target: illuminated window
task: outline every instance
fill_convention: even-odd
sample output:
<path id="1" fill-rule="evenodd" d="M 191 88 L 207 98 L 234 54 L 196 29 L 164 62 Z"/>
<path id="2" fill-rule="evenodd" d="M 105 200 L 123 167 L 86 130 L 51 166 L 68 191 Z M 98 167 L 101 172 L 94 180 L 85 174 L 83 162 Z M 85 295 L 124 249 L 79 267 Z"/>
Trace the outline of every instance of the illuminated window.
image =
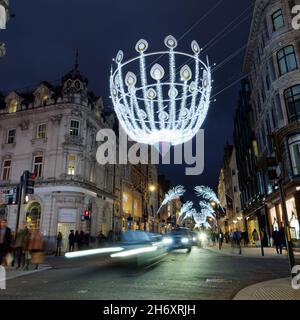
<path id="1" fill-rule="evenodd" d="M 46 124 L 40 124 L 38 125 L 37 134 L 37 138 L 40 139 L 45 139 L 46 137 L 46 131 L 47 127 Z"/>
<path id="2" fill-rule="evenodd" d="M 70 125 L 70 135 L 73 136 L 79 136 L 79 128 L 80 124 L 78 120 L 71 120 Z"/>
<path id="3" fill-rule="evenodd" d="M 34 158 L 34 162 L 33 171 L 36 177 L 38 178 L 42 177 L 43 165 L 43 156 L 39 155 L 40 156 L 35 156 Z"/>
<path id="4" fill-rule="evenodd" d="M 9 113 L 15 113 L 17 112 L 18 102 L 15 100 L 11 101 L 11 102 L 9 106 Z"/>
<path id="5" fill-rule="evenodd" d="M 258 150 L 258 145 L 256 140 L 254 141 L 253 142 L 253 148 L 255 157 L 258 158 L 259 155 Z"/>
<path id="6" fill-rule="evenodd" d="M 3 165 L 2 176 L 2 180 L 6 181 L 10 179 L 11 167 L 11 160 L 4 160 Z"/>
<path id="7" fill-rule="evenodd" d="M 67 174 L 70 175 L 75 175 L 76 167 L 76 156 L 74 155 L 68 155 L 68 167 Z"/>
<path id="8" fill-rule="evenodd" d="M 14 129 L 10 129 L 9 131 L 8 129 L 7 140 L 7 144 L 13 144 L 15 142 L 15 138 L 16 130 Z"/>
<path id="9" fill-rule="evenodd" d="M 44 107 L 45 106 L 49 98 L 47 95 L 44 95 L 42 99 L 42 103 Z"/>
<path id="10" fill-rule="evenodd" d="M 283 26 L 284 28 L 284 21 L 283 14 L 281 9 L 278 10 L 272 14 L 273 30 L 274 31 L 276 31 L 282 28 Z"/>

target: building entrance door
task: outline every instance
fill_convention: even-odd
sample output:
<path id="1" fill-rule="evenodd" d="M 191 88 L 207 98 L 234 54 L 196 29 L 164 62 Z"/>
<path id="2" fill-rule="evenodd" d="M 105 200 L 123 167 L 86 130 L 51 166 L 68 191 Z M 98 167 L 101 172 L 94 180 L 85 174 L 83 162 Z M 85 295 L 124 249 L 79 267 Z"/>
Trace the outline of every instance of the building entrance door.
<path id="1" fill-rule="evenodd" d="M 62 251 L 65 252 L 67 252 L 69 249 L 69 243 L 68 239 L 70 232 L 70 230 L 74 230 L 74 234 L 75 232 L 76 224 L 74 223 L 58 223 L 58 232 L 61 232 L 63 237 Z"/>

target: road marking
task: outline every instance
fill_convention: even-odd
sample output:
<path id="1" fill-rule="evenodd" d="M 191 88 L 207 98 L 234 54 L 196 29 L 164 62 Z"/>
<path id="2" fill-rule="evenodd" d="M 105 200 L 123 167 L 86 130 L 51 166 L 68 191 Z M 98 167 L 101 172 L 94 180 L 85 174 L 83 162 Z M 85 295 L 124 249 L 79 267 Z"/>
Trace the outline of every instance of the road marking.
<path id="1" fill-rule="evenodd" d="M 221 279 L 213 278 L 211 279 L 206 279 L 206 282 L 209 283 L 232 283 L 232 280 Z"/>
<path id="2" fill-rule="evenodd" d="M 84 294 L 88 292 L 88 290 L 80 290 L 76 293 Z"/>

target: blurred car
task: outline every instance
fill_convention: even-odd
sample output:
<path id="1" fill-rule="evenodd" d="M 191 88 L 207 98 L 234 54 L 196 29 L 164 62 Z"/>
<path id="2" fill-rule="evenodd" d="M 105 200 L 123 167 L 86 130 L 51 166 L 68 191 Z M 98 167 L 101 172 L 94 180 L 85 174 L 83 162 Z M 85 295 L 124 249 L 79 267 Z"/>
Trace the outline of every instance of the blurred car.
<path id="1" fill-rule="evenodd" d="M 179 249 L 187 249 L 188 254 L 191 250 L 193 245 L 193 237 L 190 230 L 186 228 L 177 228 L 172 231 L 164 236 L 163 239 L 163 243 L 167 250 L 169 251 Z"/>

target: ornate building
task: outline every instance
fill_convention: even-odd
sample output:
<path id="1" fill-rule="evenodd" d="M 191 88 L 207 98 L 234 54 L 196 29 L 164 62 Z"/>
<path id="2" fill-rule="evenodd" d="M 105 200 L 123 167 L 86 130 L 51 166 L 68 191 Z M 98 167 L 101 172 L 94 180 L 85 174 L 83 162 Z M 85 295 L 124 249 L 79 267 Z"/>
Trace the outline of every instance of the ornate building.
<path id="1" fill-rule="evenodd" d="M 248 198 L 248 220 L 257 220 L 257 226 L 263 231 L 265 244 L 267 244 L 274 229 L 283 225 L 282 208 L 278 185 L 278 181 L 268 174 L 270 166 L 270 159 L 277 157 L 282 162 L 283 166 L 281 173 L 284 179 L 283 183 L 289 224 L 292 240 L 300 241 L 299 223 L 300 219 L 300 159 L 299 155 L 300 139 L 300 127 L 299 123 L 300 105 L 300 74 L 299 70 L 300 60 L 300 31 L 293 29 L 292 22 L 293 17 L 292 9 L 295 5 L 300 4 L 300 0 L 256 0 L 249 40 L 245 58 L 244 70 L 248 77 L 251 86 L 249 101 L 251 109 L 253 139 L 258 145 L 254 147 L 255 157 L 255 172 L 256 182 L 254 182 L 251 194 L 252 198 Z M 249 165 L 249 172 L 253 171 Z M 277 145 L 273 144 L 277 140 Z"/>
<path id="2" fill-rule="evenodd" d="M 226 209 L 226 217 L 221 219 L 220 226 L 223 232 L 228 232 L 237 228 L 243 233 L 245 229 L 241 207 L 240 198 L 239 182 L 235 147 L 231 145 L 227 145 L 224 151 L 224 155 L 223 164 L 220 172 L 218 186 L 218 197 L 222 206 L 222 207 Z"/>
<path id="3" fill-rule="evenodd" d="M 115 178 L 115 169 L 113 165 L 101 166 L 96 162 L 96 133 L 103 128 L 112 128 L 114 115 L 105 116 L 101 99 L 88 90 L 88 80 L 80 73 L 77 62 L 75 67 L 62 78 L 61 86 L 54 86 L 46 82 L 41 83 L 34 91 L 24 93 L 12 92 L 4 96 L 0 96 L 0 159 L 1 171 L 0 190 L 1 194 L 0 203 L 2 208 L 1 213 L 6 215 L 10 226 L 15 229 L 16 225 L 17 205 L 5 205 L 5 193 L 10 190 L 18 184 L 23 171 L 28 170 L 35 173 L 36 178 L 34 195 L 30 196 L 29 201 L 26 205 L 22 204 L 21 210 L 20 225 L 26 220 L 34 227 L 39 227 L 46 237 L 54 238 L 60 230 L 66 240 L 71 229 L 88 232 L 95 237 L 101 229 L 106 234 L 112 227 Z M 92 211 L 91 222 L 81 220 L 84 210 Z"/>

